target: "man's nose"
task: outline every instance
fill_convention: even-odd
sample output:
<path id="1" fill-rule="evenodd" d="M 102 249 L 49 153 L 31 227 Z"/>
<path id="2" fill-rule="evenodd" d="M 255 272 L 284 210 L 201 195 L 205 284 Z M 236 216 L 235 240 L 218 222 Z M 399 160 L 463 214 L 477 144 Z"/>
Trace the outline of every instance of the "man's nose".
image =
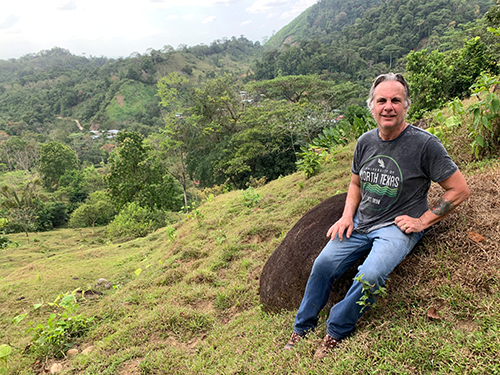
<path id="1" fill-rule="evenodd" d="M 390 100 L 386 101 L 384 108 L 384 110 L 388 111 L 392 111 L 394 108 L 393 109 L 393 105 L 392 101 L 388 101 Z"/>

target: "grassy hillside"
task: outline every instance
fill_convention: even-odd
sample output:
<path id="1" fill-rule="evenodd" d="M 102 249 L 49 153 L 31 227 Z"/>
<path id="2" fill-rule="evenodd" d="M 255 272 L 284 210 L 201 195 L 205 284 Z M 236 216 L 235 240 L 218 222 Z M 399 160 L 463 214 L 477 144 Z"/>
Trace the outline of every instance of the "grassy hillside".
<path id="1" fill-rule="evenodd" d="M 14 349 L 8 360 L 9 374 L 40 374 L 57 362 L 63 366 L 62 374 L 422 374 L 500 373 L 500 298 L 498 238 L 500 218 L 496 208 L 500 167 L 495 161 L 488 166 L 471 165 L 466 169 L 473 196 L 440 225 L 429 232 L 422 243 L 391 276 L 388 285 L 389 295 L 361 320 L 355 335 L 343 342 L 333 356 L 320 363 L 314 363 L 311 357 L 325 331 L 324 315 L 316 333 L 300 345 L 294 354 L 281 351 L 291 331 L 295 312 L 267 313 L 261 308 L 258 294 L 259 276 L 267 259 L 297 220 L 308 210 L 326 198 L 347 189 L 353 145 L 349 145 L 330 159 L 317 176 L 307 180 L 299 173 L 285 177 L 253 190 L 235 191 L 208 199 L 175 226 L 162 229 L 144 238 L 124 243 L 106 243 L 105 227 L 95 231 L 65 229 L 32 235 L 29 242 L 22 234 L 9 236 L 20 245 L 0 250 L 0 344 L 8 344 Z M 87 335 L 75 340 L 75 347 L 81 350 L 94 346 L 90 353 L 59 359 L 36 356 L 28 329 L 37 324 L 47 325 L 51 313 L 60 313 L 61 309 L 50 305 L 58 296 L 79 289 L 103 292 L 79 299 L 79 315 L 95 318 Z M 105 278 L 114 285 L 109 290 L 95 287 L 98 278 Z M 469 232 L 478 233 L 486 238 L 478 243 L 469 237 Z M 435 308 L 441 317 L 432 319 L 428 317 L 429 308 Z M 13 317 L 28 314 L 16 326 Z M 432 197 L 439 196 L 439 189 L 433 186 Z"/>

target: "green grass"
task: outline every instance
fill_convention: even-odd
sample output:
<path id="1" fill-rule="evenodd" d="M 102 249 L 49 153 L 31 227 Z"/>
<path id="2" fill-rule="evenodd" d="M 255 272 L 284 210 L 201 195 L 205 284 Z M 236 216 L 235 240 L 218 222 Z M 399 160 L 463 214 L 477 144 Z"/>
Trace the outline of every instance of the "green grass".
<path id="1" fill-rule="evenodd" d="M 8 360 L 9 374 L 37 374 L 54 362 L 53 358 L 37 358 L 35 353 L 27 349 L 32 337 L 27 331 L 31 324 L 45 323 L 56 308 L 48 305 L 59 295 L 78 289 L 96 289 L 95 283 L 100 277 L 109 280 L 114 286 L 96 298 L 79 299 L 79 314 L 95 318 L 92 327 L 84 337 L 75 339 L 74 346 L 80 350 L 92 345 L 96 349 L 89 355 L 80 355 L 64 361 L 63 374 L 462 374 L 500 374 L 500 292 L 498 270 L 500 266 L 495 258 L 483 263 L 476 263 L 482 253 L 454 247 L 454 243 L 440 240 L 440 232 L 424 241 L 391 277 L 388 284 L 388 297 L 380 301 L 359 323 L 356 333 L 342 342 L 339 348 L 322 363 L 313 362 L 313 354 L 325 331 L 325 313 L 316 332 L 299 344 L 295 353 L 284 353 L 282 349 L 291 332 L 295 312 L 270 313 L 263 311 L 258 296 L 259 278 L 264 264 L 289 230 L 306 211 L 331 195 L 348 190 L 352 144 L 325 164 L 319 174 L 307 180 L 301 173 L 285 177 L 253 190 L 262 198 L 248 208 L 241 192 L 236 191 L 221 195 L 199 206 L 202 217 L 188 217 L 175 225 L 175 237 L 166 227 L 144 238 L 120 244 L 107 244 L 104 240 L 105 228 L 76 230 L 62 229 L 50 232 L 31 234 L 29 243 L 23 234 L 9 236 L 21 246 L 0 250 L 0 344 L 8 344 L 14 349 Z M 463 232 L 468 223 L 458 214 L 447 223 L 451 231 Z M 428 307 L 436 307 L 442 319 L 432 320 L 427 317 Z M 22 314 L 28 314 L 17 326 L 12 323 L 12 318 Z M 32 305 L 40 303 L 44 305 L 36 311 Z"/>

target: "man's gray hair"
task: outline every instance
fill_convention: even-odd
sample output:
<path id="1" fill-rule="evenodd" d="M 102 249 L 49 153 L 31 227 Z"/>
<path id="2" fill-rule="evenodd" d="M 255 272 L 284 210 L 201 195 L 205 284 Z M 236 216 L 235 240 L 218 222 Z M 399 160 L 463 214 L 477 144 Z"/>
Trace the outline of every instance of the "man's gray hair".
<path id="1" fill-rule="evenodd" d="M 367 104 L 370 110 L 373 110 L 374 92 L 375 88 L 381 83 L 387 81 L 396 81 L 402 84 L 404 88 L 405 98 L 404 103 L 405 109 L 408 109 L 411 103 L 410 97 L 409 86 L 402 74 L 398 73 L 395 74 L 391 72 L 392 73 L 383 74 L 378 76 L 373 83 L 369 93 L 369 97 L 367 100 Z"/>

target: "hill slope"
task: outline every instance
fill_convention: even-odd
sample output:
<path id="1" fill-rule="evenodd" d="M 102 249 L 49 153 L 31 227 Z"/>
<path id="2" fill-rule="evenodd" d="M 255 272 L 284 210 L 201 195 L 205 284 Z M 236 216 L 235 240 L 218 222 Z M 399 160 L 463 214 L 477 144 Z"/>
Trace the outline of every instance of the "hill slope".
<path id="1" fill-rule="evenodd" d="M 133 124 L 154 129 L 162 125 L 156 92 L 156 83 L 162 77 L 174 71 L 184 74 L 192 83 L 196 84 L 226 72 L 241 76 L 248 73 L 250 62 L 260 48 L 260 44 L 252 42 L 243 37 L 215 41 L 209 46 L 202 45 L 175 50 L 171 47 L 160 50 L 151 50 L 142 55 L 136 54 L 124 59 L 113 59 L 75 56 L 67 50 L 55 47 L 51 50 L 37 53 L 6 61 L 0 59 L 0 131 L 5 131 L 11 135 L 21 135 L 14 123 L 22 123 L 22 129 L 40 133 L 48 127 L 58 117 L 66 117 L 76 119 L 87 129 L 129 128 Z M 117 102 L 126 103 L 122 110 L 107 107 Z M 134 85 L 134 91 L 127 89 L 130 84 Z M 142 107 L 138 112 L 133 111 L 137 107 Z"/>
<path id="2" fill-rule="evenodd" d="M 499 223 L 497 204 L 500 167 L 497 163 L 488 169 L 469 169 L 468 181 L 472 191 L 471 199 L 427 235 L 423 242 L 390 277 L 389 294 L 360 322 L 356 334 L 346 340 L 325 363 L 312 363 L 312 354 L 325 330 L 323 316 L 318 331 L 299 347 L 296 355 L 281 352 L 292 328 L 294 311 L 271 314 L 261 311 L 258 294 L 259 276 L 266 260 L 296 221 L 308 210 L 330 195 L 347 190 L 353 145 L 349 145 L 323 166 L 321 174 L 307 180 L 300 174 L 291 175 L 250 191 L 235 191 L 209 199 L 173 228 L 165 228 L 145 238 L 119 244 L 106 244 L 104 227 L 92 236 L 89 230 L 62 230 L 38 234 L 28 243 L 22 235 L 12 236 L 21 246 L 0 251 L 0 343 L 12 345 L 13 353 L 9 359 L 10 374 L 39 374 L 56 361 L 61 363 L 69 374 L 237 374 L 345 374 L 386 373 L 409 374 L 460 374 L 471 371 L 488 375 L 500 371 L 500 342 Z M 103 276 L 116 287 L 103 291 L 103 296 L 80 298 L 80 314 L 95 317 L 95 324 L 86 336 L 75 340 L 76 348 L 95 347 L 91 355 L 79 355 L 70 359 L 37 359 L 29 347 L 31 333 L 26 333 L 30 323 L 45 324 L 57 308 L 47 305 L 59 295 L 76 289 L 95 290 L 96 280 Z M 436 309 L 441 317 L 432 320 L 427 315 L 430 308 Z M 17 327 L 11 323 L 14 316 L 27 313 Z M 433 186 L 432 198 L 440 195 L 439 187 Z M 485 238 L 469 237 L 469 232 L 480 234 Z M 33 304 L 44 304 L 34 311 Z"/>
<path id="3" fill-rule="evenodd" d="M 349 43 L 357 39 L 361 39 L 374 32 L 378 35 L 371 35 L 371 39 L 377 39 L 381 41 L 388 37 L 396 38 L 396 42 L 386 43 L 400 45 L 398 38 L 404 43 L 407 38 L 400 34 L 407 34 L 417 39 L 409 49 L 415 48 L 421 40 L 428 38 L 432 35 L 441 36 L 447 25 L 452 27 L 481 17 L 495 2 L 488 0 L 477 0 L 465 2 L 456 0 L 436 0 L 431 2 L 420 0 L 320 0 L 297 17 L 272 37 L 265 45 L 269 48 L 279 48 L 285 43 L 291 44 L 301 40 L 317 39 L 324 43 L 341 42 L 341 44 Z M 371 45 L 361 41 L 360 45 L 367 47 Z"/>

